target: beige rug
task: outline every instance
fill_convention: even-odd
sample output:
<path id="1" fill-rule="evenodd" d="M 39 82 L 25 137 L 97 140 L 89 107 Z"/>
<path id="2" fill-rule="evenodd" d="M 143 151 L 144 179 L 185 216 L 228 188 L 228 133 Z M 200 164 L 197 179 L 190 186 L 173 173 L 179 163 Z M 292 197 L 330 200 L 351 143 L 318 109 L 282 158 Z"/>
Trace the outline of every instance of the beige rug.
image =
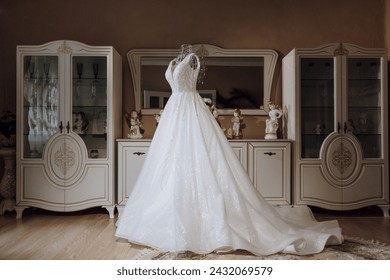
<path id="1" fill-rule="evenodd" d="M 246 251 L 238 251 L 227 253 L 213 253 L 202 255 L 195 254 L 190 252 L 182 253 L 178 254 L 174 253 L 166 253 L 151 249 L 145 249 L 134 259 L 143 260 L 390 260 L 390 245 L 381 243 L 373 240 L 365 240 L 360 238 L 348 237 L 344 237 L 345 241 L 343 244 L 334 246 L 328 246 L 320 253 L 312 255 L 300 256 L 281 253 L 268 256 L 256 256 Z"/>

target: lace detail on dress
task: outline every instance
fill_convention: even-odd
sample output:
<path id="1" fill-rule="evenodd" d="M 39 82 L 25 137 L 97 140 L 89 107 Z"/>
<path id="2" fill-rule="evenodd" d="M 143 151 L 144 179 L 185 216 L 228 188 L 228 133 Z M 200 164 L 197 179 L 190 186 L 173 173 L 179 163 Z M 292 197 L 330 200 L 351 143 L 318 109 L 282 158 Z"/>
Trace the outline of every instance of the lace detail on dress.
<path id="1" fill-rule="evenodd" d="M 200 64 L 198 56 L 195 54 L 189 54 L 181 61 L 177 63 L 175 59 L 170 62 L 165 74 L 166 79 L 168 82 L 172 90 L 172 94 L 179 92 L 195 92 L 196 90 L 197 77 L 199 72 Z M 197 67 L 194 69 L 191 65 L 191 59 L 195 59 L 197 63 L 196 64 Z"/>

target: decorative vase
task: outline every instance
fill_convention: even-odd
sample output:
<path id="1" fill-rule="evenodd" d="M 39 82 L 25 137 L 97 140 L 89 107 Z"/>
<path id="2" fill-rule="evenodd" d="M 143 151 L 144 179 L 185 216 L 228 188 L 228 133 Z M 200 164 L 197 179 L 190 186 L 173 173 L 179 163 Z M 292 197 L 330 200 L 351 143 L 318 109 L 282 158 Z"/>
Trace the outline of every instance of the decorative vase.
<path id="1" fill-rule="evenodd" d="M 97 149 L 93 149 L 92 151 L 91 149 L 90 156 L 90 157 L 95 159 L 99 157 L 99 151 Z"/>

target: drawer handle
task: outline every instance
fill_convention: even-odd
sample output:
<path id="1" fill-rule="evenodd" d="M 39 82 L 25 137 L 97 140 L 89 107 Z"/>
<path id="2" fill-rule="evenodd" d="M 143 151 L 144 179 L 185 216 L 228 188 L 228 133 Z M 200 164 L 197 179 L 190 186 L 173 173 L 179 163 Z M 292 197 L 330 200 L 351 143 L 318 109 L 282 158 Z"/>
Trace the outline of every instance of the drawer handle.
<path id="1" fill-rule="evenodd" d="M 63 129 L 63 124 L 61 120 L 59 128 L 60 129 L 60 133 L 62 133 Z"/>
<path id="2" fill-rule="evenodd" d="M 266 152 L 263 154 L 271 156 L 273 155 L 276 155 L 276 153 L 270 152 Z"/>
<path id="3" fill-rule="evenodd" d="M 135 152 L 132 154 L 140 156 L 146 154 L 143 152 Z"/>

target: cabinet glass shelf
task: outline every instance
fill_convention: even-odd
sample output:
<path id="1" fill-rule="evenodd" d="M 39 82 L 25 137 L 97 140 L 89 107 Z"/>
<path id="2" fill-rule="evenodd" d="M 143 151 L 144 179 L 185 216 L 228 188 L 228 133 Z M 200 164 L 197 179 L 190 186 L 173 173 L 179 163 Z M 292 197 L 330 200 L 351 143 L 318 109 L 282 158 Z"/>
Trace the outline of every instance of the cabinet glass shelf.
<path id="1" fill-rule="evenodd" d="M 103 56 L 72 56 L 72 88 L 73 92 L 72 97 L 72 130 L 79 135 L 84 142 L 89 152 L 89 158 L 99 158 L 106 157 L 106 153 L 102 152 L 107 149 L 106 133 L 107 123 L 107 59 Z"/>

